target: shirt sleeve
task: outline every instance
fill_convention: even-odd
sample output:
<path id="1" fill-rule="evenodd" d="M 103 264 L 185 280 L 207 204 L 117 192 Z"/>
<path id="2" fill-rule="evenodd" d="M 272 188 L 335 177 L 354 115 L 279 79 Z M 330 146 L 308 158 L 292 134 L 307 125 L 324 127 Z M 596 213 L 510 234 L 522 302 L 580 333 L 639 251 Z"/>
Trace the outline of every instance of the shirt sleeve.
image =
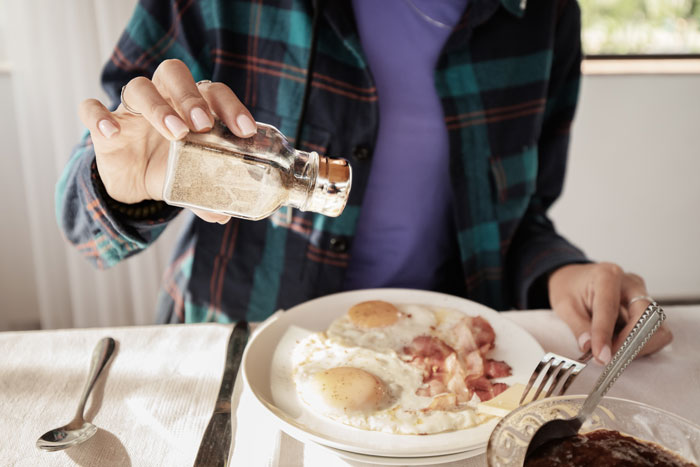
<path id="1" fill-rule="evenodd" d="M 557 2 L 560 6 L 549 86 L 542 130 L 538 144 L 538 172 L 536 189 L 528 208 L 517 230 L 507 258 L 507 269 L 517 308 L 549 308 L 547 279 L 551 271 L 567 264 L 589 262 L 583 252 L 557 233 L 554 225 L 547 212 L 562 191 L 565 174 L 571 126 L 575 112 L 578 96 L 581 73 L 580 11 L 576 1 L 570 0 L 566 2 Z"/>
<path id="2" fill-rule="evenodd" d="M 57 220 L 67 239 L 91 262 L 99 268 L 107 268 L 144 249 L 160 235 L 169 221 L 175 217 L 180 209 L 150 200 L 131 205 L 120 203 L 110 198 L 103 185 L 96 167 L 94 149 L 88 132 L 75 149 L 56 186 L 55 197 Z M 196 81 L 211 77 L 211 65 L 207 62 L 208 50 L 201 12 L 196 2 L 140 0 L 131 18 L 102 73 L 102 85 L 110 99 L 112 110 L 119 105 L 121 87 L 139 75 L 151 78 L 158 65 L 165 59 L 178 58 L 188 65 Z M 182 34 L 186 25 L 188 34 Z"/>

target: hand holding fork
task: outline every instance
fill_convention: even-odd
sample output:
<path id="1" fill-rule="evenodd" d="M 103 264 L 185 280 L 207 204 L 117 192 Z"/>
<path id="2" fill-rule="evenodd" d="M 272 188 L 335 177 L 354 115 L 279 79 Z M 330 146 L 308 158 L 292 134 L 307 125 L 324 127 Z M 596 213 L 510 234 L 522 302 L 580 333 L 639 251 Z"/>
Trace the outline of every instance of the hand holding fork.
<path id="1" fill-rule="evenodd" d="M 563 395 L 581 371 L 585 368 L 592 357 L 592 352 L 590 347 L 587 352 L 575 360 L 550 352 L 544 355 L 533 372 L 524 390 L 519 403 L 521 406 L 527 399 L 528 395 L 537 381 L 542 376 L 539 384 L 530 400 L 537 400 L 546 388 L 544 398 L 550 397 L 558 389 L 557 395 Z M 629 302 L 630 306 L 634 301 L 641 300 L 647 300 L 651 303 L 647 309 L 655 307 L 661 309 L 651 297 L 645 296 L 639 296 Z M 616 326 L 615 332 L 616 334 L 620 332 L 624 324 Z"/>

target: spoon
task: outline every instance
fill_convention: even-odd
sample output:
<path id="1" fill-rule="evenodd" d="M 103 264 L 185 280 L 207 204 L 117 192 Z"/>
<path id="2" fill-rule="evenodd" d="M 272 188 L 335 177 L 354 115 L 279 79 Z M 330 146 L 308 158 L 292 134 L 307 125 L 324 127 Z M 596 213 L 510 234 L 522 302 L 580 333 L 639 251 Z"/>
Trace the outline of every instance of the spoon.
<path id="1" fill-rule="evenodd" d="M 583 424 L 590 416 L 601 400 L 626 368 L 636 356 L 666 318 L 662 308 L 653 301 L 639 319 L 623 344 L 613 357 L 609 364 L 604 369 L 601 375 L 576 416 L 568 419 L 557 419 L 551 420 L 542 425 L 535 433 L 528 446 L 526 453 L 526 458 L 539 447 L 550 441 L 576 435 Z"/>
<path id="2" fill-rule="evenodd" d="M 88 379 L 82 393 L 76 414 L 72 421 L 66 425 L 49 431 L 43 435 L 37 440 L 36 445 L 39 448 L 48 451 L 55 451 L 62 450 L 81 443 L 93 436 L 97 431 L 97 427 L 89 422 L 85 421 L 83 413 L 87 399 L 94 386 L 96 381 L 113 353 L 115 346 L 114 338 L 106 337 L 100 340 L 93 351 Z"/>

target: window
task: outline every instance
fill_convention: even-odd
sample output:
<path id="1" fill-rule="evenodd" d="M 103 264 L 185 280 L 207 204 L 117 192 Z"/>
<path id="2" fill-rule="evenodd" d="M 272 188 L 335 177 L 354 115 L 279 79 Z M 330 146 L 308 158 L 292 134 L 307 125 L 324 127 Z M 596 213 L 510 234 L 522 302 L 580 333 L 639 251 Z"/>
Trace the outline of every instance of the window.
<path id="1" fill-rule="evenodd" d="M 579 0 L 582 12 L 582 36 L 584 53 L 588 56 L 616 56 L 627 55 L 679 56 L 700 55 L 700 0 Z"/>

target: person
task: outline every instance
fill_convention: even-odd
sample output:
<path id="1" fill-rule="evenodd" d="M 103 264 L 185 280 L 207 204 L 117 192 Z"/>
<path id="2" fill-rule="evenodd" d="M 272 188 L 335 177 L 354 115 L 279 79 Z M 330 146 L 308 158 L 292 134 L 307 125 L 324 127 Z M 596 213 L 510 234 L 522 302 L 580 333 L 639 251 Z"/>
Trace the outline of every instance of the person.
<path id="1" fill-rule="evenodd" d="M 255 134 L 255 119 L 278 127 L 298 148 L 347 157 L 353 167 L 353 187 L 344 212 L 338 219 L 284 208 L 266 220 L 252 222 L 203 211 L 192 212 L 166 274 L 158 305 L 160 322 L 262 320 L 276 310 L 337 291 L 374 287 L 405 287 L 444 291 L 500 309 L 551 307 L 569 325 L 582 350 L 591 348 L 598 362 L 607 362 L 649 302 L 643 279 L 612 263 L 594 263 L 556 231 L 546 212 L 562 191 L 571 123 L 574 115 L 580 78 L 580 10 L 575 0 L 531 2 L 524 0 L 338 0 L 333 2 L 297 0 L 141 0 L 102 74 L 103 87 L 114 103 L 111 110 L 92 98 L 80 104 L 80 118 L 89 130 L 57 183 L 58 220 L 68 239 L 99 268 L 107 268 L 149 246 L 181 210 L 161 202 L 169 143 L 191 132 L 207 132 L 218 117 L 240 138 Z M 656 351 L 672 340 L 665 327 L 648 344 L 644 352 Z"/>

